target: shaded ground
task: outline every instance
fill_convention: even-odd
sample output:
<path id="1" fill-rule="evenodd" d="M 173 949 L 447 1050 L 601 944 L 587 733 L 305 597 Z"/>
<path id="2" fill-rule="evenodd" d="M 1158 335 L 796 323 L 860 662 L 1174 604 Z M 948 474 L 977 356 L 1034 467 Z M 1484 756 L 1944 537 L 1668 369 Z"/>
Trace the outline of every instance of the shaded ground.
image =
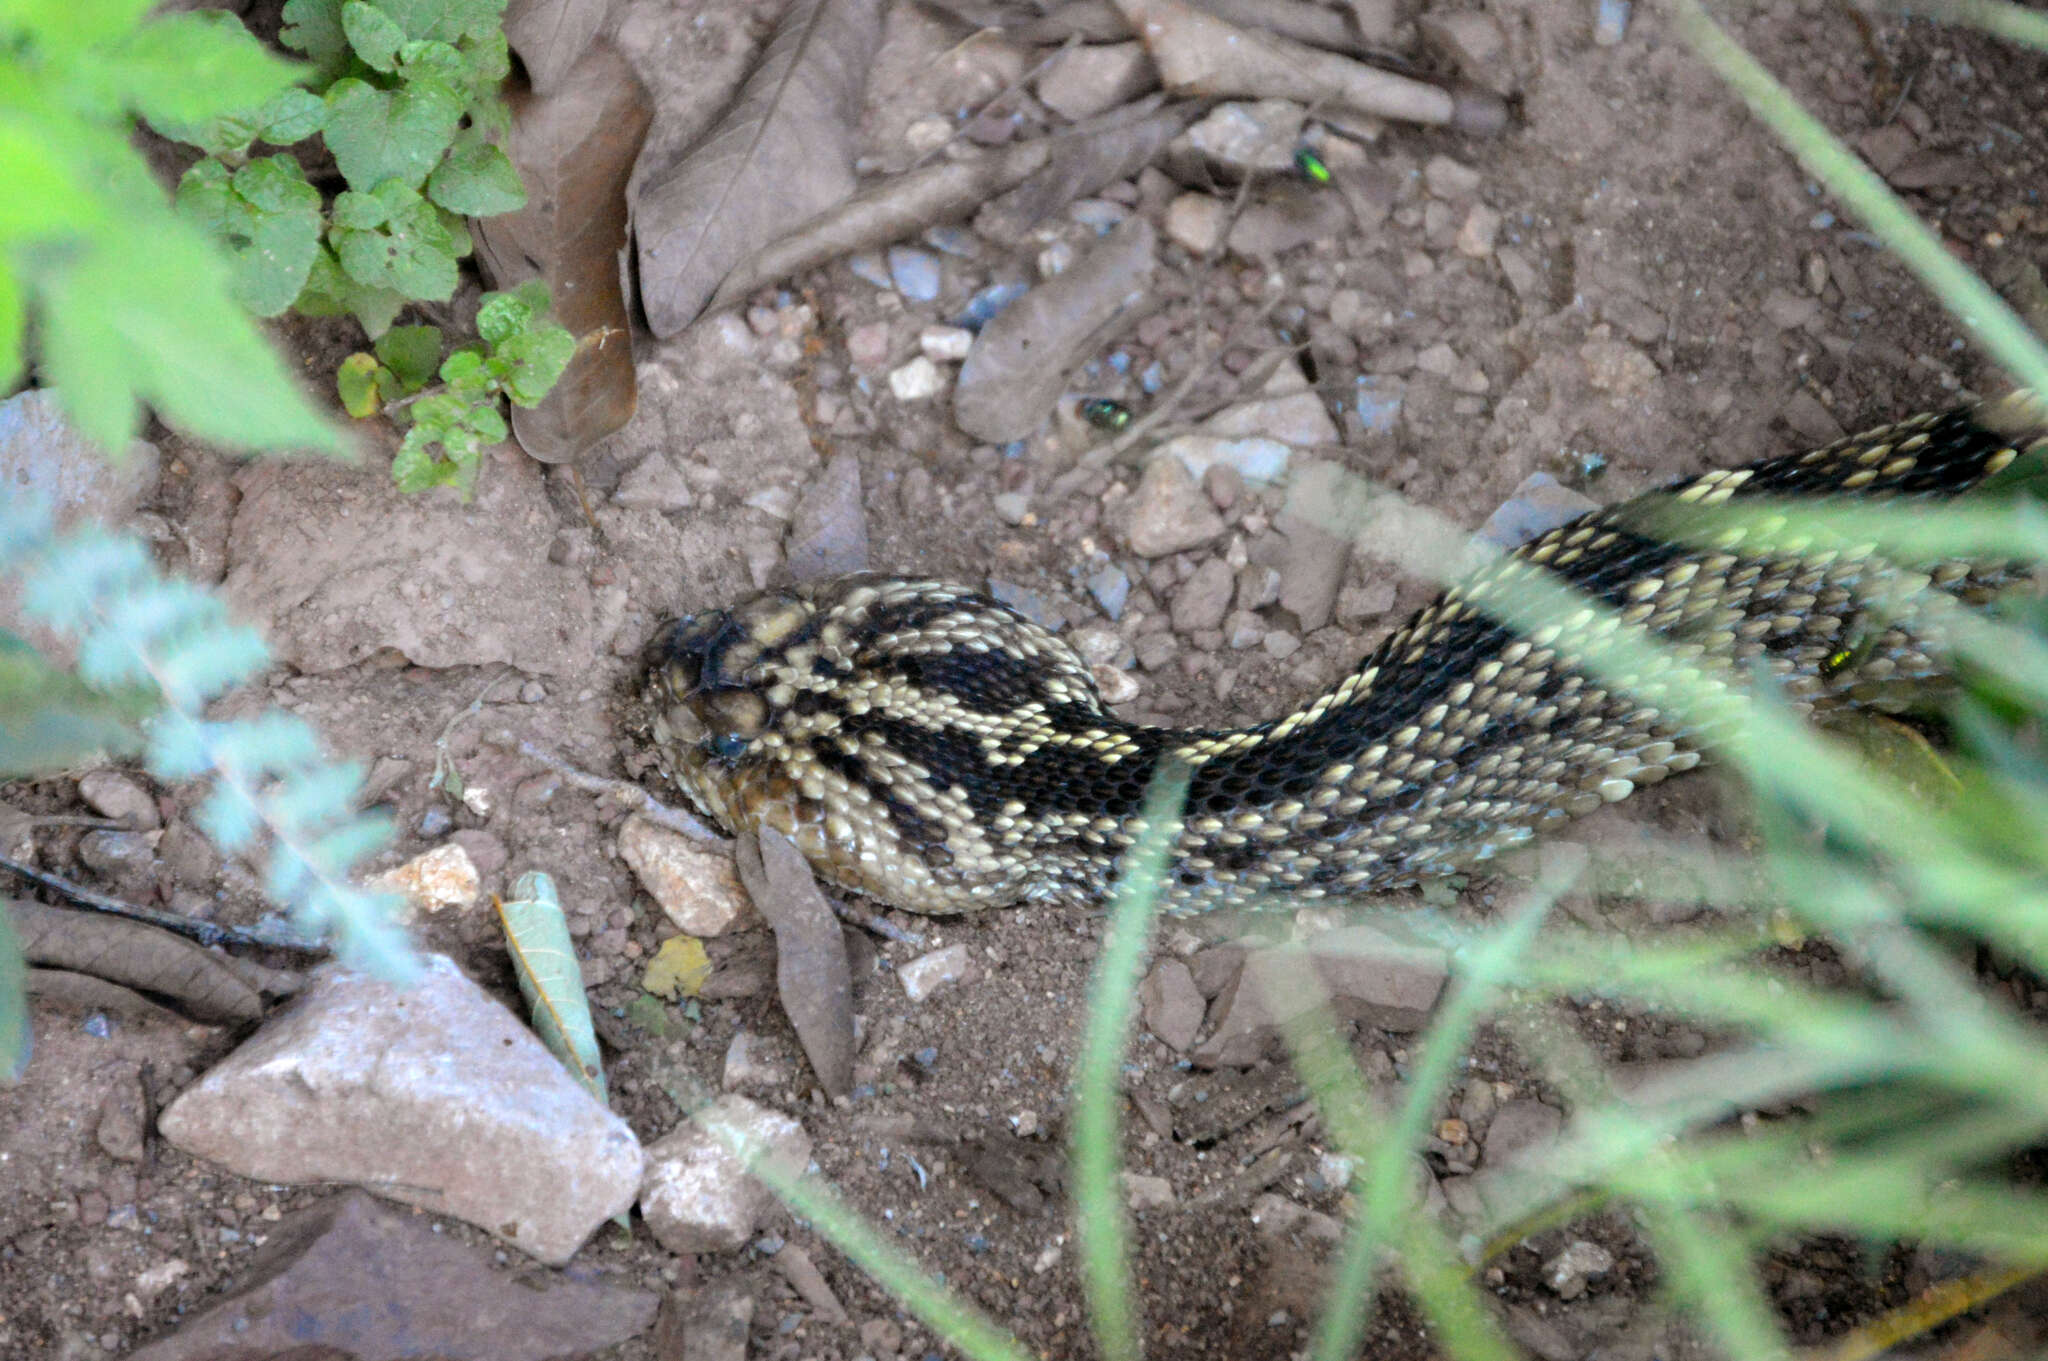
<path id="1" fill-rule="evenodd" d="M 267 696 L 315 722 L 337 750 L 377 765 L 408 856 L 462 828 L 493 889 L 533 866 L 560 879 L 597 1003 L 622 1013 L 666 927 L 615 855 L 617 814 L 478 740 L 507 727 L 595 769 L 622 768 L 616 691 L 658 618 L 739 595 L 778 568 L 789 506 L 832 450 L 858 456 L 874 567 L 1027 589 L 1053 614 L 1145 659 L 1129 712 L 1178 723 L 1237 723 L 1278 713 L 1337 676 L 1432 588 L 1370 553 L 1353 555 L 1336 621 L 1304 621 L 1269 603 L 1244 630 L 1171 630 L 1167 597 L 1216 555 L 1235 569 L 1273 561 L 1278 493 L 1251 492 L 1225 511 L 1232 532 L 1196 553 L 1144 563 L 1106 527 L 1137 469 L 1076 464 L 1092 432 L 1068 422 L 1012 453 L 971 444 L 942 401 L 897 402 L 884 375 L 991 280 L 1032 277 L 1032 259 L 943 255 L 940 298 L 913 306 L 838 265 L 641 355 L 641 415 L 586 468 L 595 532 L 567 479 L 507 455 L 466 517 L 501 537 L 511 567 L 470 588 L 559 610 L 562 628 L 538 632 L 533 611 L 466 612 L 462 560 L 435 577 L 436 526 L 396 515 L 380 469 L 245 472 L 169 437 L 157 513 L 165 558 L 230 584 L 271 623 L 286 658 Z M 1217 361 L 1185 406 L 1215 406 L 1263 352 L 1306 341 L 1321 393 L 1351 407 L 1362 374 L 1403 395 L 1395 429 L 1369 433 L 1350 417 L 1329 457 L 1471 527 L 1538 469 L 1613 499 L 1685 472 L 1803 446 L 1963 394 L 1987 379 L 1946 318 L 1765 139 L 1647 12 L 1617 48 L 1593 46 L 1587 6 L 1499 1 L 1520 100 L 1513 128 L 1496 141 L 1390 126 L 1371 148 L 1392 196 L 1386 220 L 1254 261 L 1198 267 L 1178 244 L 1160 247 L 1162 309 L 1076 390 L 1146 404 L 1135 378 L 1157 360 L 1170 389 L 1193 361 L 1198 313 Z M 1068 1227 L 1052 1167 L 1097 920 L 1027 907 L 972 922 L 899 920 L 931 948 L 965 942 L 975 971 L 922 1005 L 910 1004 L 890 969 L 922 951 L 890 943 L 856 957 L 855 1003 L 865 1022 L 858 1098 L 841 1109 L 817 1101 L 771 993 L 769 944 L 759 932 L 714 941 L 720 993 L 664 1037 L 609 1024 L 614 1105 L 649 1142 L 678 1118 L 663 1086 L 677 1070 L 715 1086 L 736 1032 L 761 1040 L 768 1077 L 749 1093 L 805 1120 L 823 1179 L 1043 1355 L 1089 1355 Z M 113 1157 L 98 1132 L 128 1105 L 164 1102 L 233 1043 L 225 1033 L 117 1021 L 101 1036 L 67 1012 L 40 1011 L 31 1083 L 0 1102 L 0 1352 L 82 1358 L 126 1350 L 231 1283 L 273 1218 L 323 1193 L 249 1185 L 152 1142 L 140 1163 Z M 1139 1277 L 1155 1356 L 1292 1356 L 1317 1312 L 1318 1246 L 1255 1226 L 1247 1207 L 1264 1190 L 1333 1215 L 1343 1206 L 1285 1067 L 1201 1074 L 1147 1034 L 1130 1053 L 1132 1170 L 1168 1179 L 1179 1202 L 1138 1219 Z M 1968 262 L 1998 279 L 2042 257 L 2048 132 L 2039 59 L 1923 24 L 1864 26 L 1843 6 L 1762 5 L 1739 33 L 1833 127 L 1861 143 Z M 1678 1355 L 1690 1346 L 1644 1306 L 1657 1272 L 1624 1216 L 1604 1216 L 1513 1248 L 1487 1276 L 1524 1344 L 1543 1357 Z M 678 1261 L 648 1238 L 599 1234 L 578 1264 L 663 1288 L 733 1277 L 755 1294 L 754 1357 L 926 1356 L 932 1339 L 808 1231 L 784 1222 L 772 1231 L 809 1247 L 853 1318 L 843 1326 L 814 1319 L 762 1253 Z M 630 5 L 622 33 L 678 144 L 743 68 L 774 7 Z M 992 96 L 1006 67 L 921 10 L 896 7 L 864 129 L 876 164 L 902 165 L 906 128 Z M 1797 1339 L 1816 1342 L 1906 1297 L 1928 1274 L 1913 1252 L 1792 1244 L 1763 1267 Z M 1502 1104 L 1547 1096 L 1506 1046 L 1478 1043 L 1455 1108 L 1472 1142 L 1439 1141 L 1431 1169 L 1454 1188 Z M 1637 826 L 1740 842 L 1741 826 L 1707 779 L 1692 779 L 1581 825 L 1579 839 L 1630 838 Z M 363 611 L 256 570 L 296 534 L 387 572 L 360 587 Z M 156 895 L 235 919 L 255 911 L 249 874 L 198 852 L 158 863 Z M 1706 1039 L 1668 1021 L 1591 1009 L 1577 1019 L 1616 1061 L 1690 1057 Z M 510 974 L 487 914 L 432 924 L 426 938 L 510 995 Z M 684 474 L 691 505 L 668 513 L 608 500 L 622 475 L 664 449 Z M 1615 1265 L 1567 1300 L 1540 1270 L 1572 1238 L 1605 1245 Z M 449 729 L 444 750 L 493 810 L 450 809 L 428 788 L 439 736 L 482 693 L 482 713 Z M 1377 1318 L 1368 1355 L 1428 1356 L 1414 1318 L 1394 1307 Z M 1408 1039 L 1365 1028 L 1353 1043 L 1369 1076 L 1398 1082 Z M 1670 930 L 1655 904 L 1599 902 L 1575 910 L 1626 931 Z M 1106 619 L 1085 580 L 1120 567 L 1134 586 L 1117 620 Z M 1442 155 L 1476 171 L 1470 190 L 1432 193 L 1421 170 Z M 358 626 L 392 596 L 403 601 L 410 646 Z M 1514 881 L 1478 877 L 1449 911 L 1481 917 Z M 311 330 L 289 337 L 319 373 L 350 340 Z M 1500 217 L 1492 247 L 1461 247 L 1475 204 Z M 1007 1177 L 973 1171 L 969 1135 L 1007 1157 Z M 79 874 L 61 830 L 42 839 L 44 862 Z M 54 810 L 69 790 L 51 783 L 20 800 Z M 1818 948 L 1791 965 L 1825 975 L 1837 966 Z M 1156 213 L 1160 200 L 1142 183 L 1121 197 Z M 1093 230 L 1068 222 L 1058 238 L 1083 249 Z M 1191 955 L 1201 942 L 1182 927 L 1166 948 Z"/>

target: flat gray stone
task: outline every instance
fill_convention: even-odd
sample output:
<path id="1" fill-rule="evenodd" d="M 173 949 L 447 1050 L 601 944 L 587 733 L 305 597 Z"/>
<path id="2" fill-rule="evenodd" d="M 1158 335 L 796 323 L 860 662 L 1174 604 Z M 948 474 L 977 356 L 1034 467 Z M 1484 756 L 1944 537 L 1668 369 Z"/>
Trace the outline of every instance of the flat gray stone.
<path id="1" fill-rule="evenodd" d="M 1179 458 L 1160 454 L 1148 462 L 1126 506 L 1126 539 L 1132 551 L 1145 558 L 1157 558 L 1200 546 L 1220 536 L 1227 527 L 1211 501 Z"/>
<path id="2" fill-rule="evenodd" d="M 858 461 L 851 452 L 833 456 L 822 472 L 804 491 L 795 508 L 786 553 L 790 575 L 797 581 L 820 580 L 868 570 L 869 535 L 864 511 Z"/>
<path id="3" fill-rule="evenodd" d="M 260 1182 L 344 1182 L 476 1224 L 545 1263 L 565 1263 L 598 1225 L 631 1206 L 640 1185 L 643 1152 L 630 1129 L 586 1092 L 529 1029 L 442 955 L 428 955 L 416 984 L 405 991 L 356 971 L 328 965 L 317 971 L 303 996 L 175 1100 L 159 1121 L 162 1134 L 177 1147 Z"/>
<path id="4" fill-rule="evenodd" d="M 1177 1052 L 1184 1052 L 1192 1045 L 1205 1013 L 1205 1002 L 1187 965 L 1176 958 L 1158 962 L 1141 984 L 1139 996 L 1146 1029 Z"/>

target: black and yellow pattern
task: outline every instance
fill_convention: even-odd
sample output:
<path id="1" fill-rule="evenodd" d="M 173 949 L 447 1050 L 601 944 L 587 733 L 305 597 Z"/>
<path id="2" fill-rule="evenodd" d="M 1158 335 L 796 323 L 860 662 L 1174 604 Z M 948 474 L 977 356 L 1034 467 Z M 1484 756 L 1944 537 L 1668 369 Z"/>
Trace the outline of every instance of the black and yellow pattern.
<path id="1" fill-rule="evenodd" d="M 1805 453 L 1719 471 L 1583 516 L 1520 547 L 1416 613 L 1336 686 L 1282 719 L 1239 731 L 1176 730 L 1127 724 L 1105 710 L 1088 669 L 1063 643 L 1000 604 L 945 583 L 860 576 L 764 596 L 674 623 L 653 644 L 644 699 L 664 772 L 727 829 L 770 825 L 790 836 L 826 880 L 916 912 L 951 913 L 1027 901 L 1088 901 L 1111 885 L 1151 778 L 1169 760 L 1190 768 L 1188 803 L 1166 896 L 1175 911 L 1244 905 L 1279 893 L 1294 901 L 1384 889 L 1457 868 L 1698 763 L 1704 738 L 1656 705 L 1656 684 L 1609 686 L 1582 665 L 1614 620 L 1587 610 L 1521 634 L 1489 612 L 1518 577 L 1542 569 L 1663 640 L 1680 666 L 1771 678 L 1808 709 L 1875 702 L 1941 673 L 1940 607 L 1983 599 L 2013 576 L 2004 563 L 1898 564 L 1866 545 L 1758 543 L 1741 528 L 1688 534 L 1688 510 L 1756 498 L 1939 500 L 1966 491 L 2048 439 L 2048 406 L 2024 393 L 1980 409 L 1922 415 Z"/>

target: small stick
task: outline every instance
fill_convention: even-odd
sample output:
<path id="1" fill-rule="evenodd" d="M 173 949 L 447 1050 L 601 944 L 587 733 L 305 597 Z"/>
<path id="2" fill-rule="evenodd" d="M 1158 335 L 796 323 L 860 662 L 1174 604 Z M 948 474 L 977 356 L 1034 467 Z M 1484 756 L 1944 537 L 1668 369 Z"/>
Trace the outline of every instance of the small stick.
<path id="1" fill-rule="evenodd" d="M 690 812 L 665 804 L 636 783 L 602 776 L 583 770 L 529 741 L 500 731 L 486 738 L 494 745 L 536 762 L 581 790 L 609 797 L 639 813 L 658 825 L 696 840 L 714 842 L 727 840 Z"/>
<path id="2" fill-rule="evenodd" d="M 313 954 L 325 954 L 329 947 L 288 926 L 242 927 L 213 923 L 135 905 L 86 888 L 58 875 L 0 856 L 0 867 L 65 897 L 77 905 L 154 926 L 183 935 L 206 947 L 226 944 L 289 950 Z"/>

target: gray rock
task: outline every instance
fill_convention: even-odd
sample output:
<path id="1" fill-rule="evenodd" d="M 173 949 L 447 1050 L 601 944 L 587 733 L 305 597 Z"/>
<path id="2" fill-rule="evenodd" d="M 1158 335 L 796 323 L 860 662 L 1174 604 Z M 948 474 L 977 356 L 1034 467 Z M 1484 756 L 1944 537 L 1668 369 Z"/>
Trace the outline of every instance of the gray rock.
<path id="1" fill-rule="evenodd" d="M 161 457 L 155 444 L 134 440 L 119 460 L 112 459 L 77 431 L 64 415 L 54 390 L 33 388 L 0 402 L 0 494 L 11 500 L 37 495 L 48 501 L 62 526 L 88 519 L 115 526 L 126 520 L 158 487 Z"/>
<path id="2" fill-rule="evenodd" d="M 1321 988 L 1307 987 L 1291 971 L 1299 967 L 1299 955 L 1261 949 L 1248 957 L 1241 972 L 1220 990 L 1212 1007 L 1213 1031 L 1190 1056 L 1201 1067 L 1246 1067 L 1278 1051 L 1280 1025 L 1306 1009 L 1320 990 L 1339 1014 L 1391 1030 L 1410 1031 L 1423 1027 L 1448 977 L 1447 955 L 1439 948 L 1408 945 L 1362 924 L 1323 933 L 1305 943 Z"/>
<path id="3" fill-rule="evenodd" d="M 1346 539 L 1305 520 L 1293 519 L 1281 526 L 1287 545 L 1280 566 L 1279 605 L 1296 616 L 1303 632 L 1311 632 L 1328 624 L 1334 616 L 1336 601 L 1347 568 L 1350 543 Z"/>
<path id="4" fill-rule="evenodd" d="M 1125 536 L 1132 551 L 1145 558 L 1157 558 L 1199 546 L 1219 537 L 1227 526 L 1178 457 L 1162 456 L 1151 458 L 1129 500 Z"/>
<path id="5" fill-rule="evenodd" d="M 1230 220 L 1230 205 L 1219 198 L 1202 193 L 1187 193 L 1178 196 L 1169 204 L 1164 221 L 1164 231 L 1171 240 L 1198 257 L 1210 255 L 1222 242 L 1223 233 Z"/>
<path id="6" fill-rule="evenodd" d="M 162 826 L 160 813 L 155 797 L 139 779 L 124 771 L 108 768 L 90 772 L 78 780 L 78 796 L 100 816 L 120 822 L 131 831 L 150 831 Z"/>
<path id="7" fill-rule="evenodd" d="M 1230 439 L 1258 437 L 1300 447 L 1339 443 L 1339 432 L 1319 394 L 1311 390 L 1267 397 L 1230 407 L 1203 422 L 1203 433 Z M 1244 462 L 1235 463 L 1249 480 L 1262 480 Z"/>
<path id="8" fill-rule="evenodd" d="M 142 1361 L 222 1361 L 227 1358 L 315 1355 L 374 1361 L 430 1356 L 452 1361 L 531 1361 L 603 1351 L 645 1332 L 656 1318 L 658 1295 L 594 1280 L 533 1279 L 504 1272 L 411 1214 L 395 1211 L 351 1190 L 288 1217 L 272 1228 L 255 1258 L 237 1269 L 238 1287 L 182 1320 L 174 1333 L 129 1353 Z"/>
<path id="9" fill-rule="evenodd" d="M 1157 74 L 1141 43 L 1135 41 L 1064 48 L 1052 58 L 1036 83 L 1036 92 L 1041 102 L 1064 117 L 1079 122 L 1143 95 L 1157 84 Z"/>
<path id="10" fill-rule="evenodd" d="M 906 963 L 896 971 L 910 1002 L 921 1003 L 938 990 L 961 980 L 966 974 L 970 963 L 967 946 L 963 942 L 930 952 Z"/>
<path id="11" fill-rule="evenodd" d="M 786 1176 L 800 1175 L 809 1163 L 811 1142 L 798 1120 L 739 1096 L 727 1095 L 648 1149 L 646 1172 L 640 1195 L 640 1208 L 657 1240 L 674 1253 L 731 1252 L 747 1245 L 773 1198 L 768 1188 L 747 1172 L 745 1163 L 712 1128 L 722 1128 Z"/>
<path id="12" fill-rule="evenodd" d="M 1493 1117 L 1488 1129 L 1484 1150 L 1485 1163 L 1490 1168 L 1509 1167 L 1536 1157 L 1555 1143 L 1562 1128 L 1564 1118 L 1558 1110 L 1539 1101 L 1525 1098 L 1504 1102 Z"/>
<path id="13" fill-rule="evenodd" d="M 1150 1209 L 1165 1209 L 1173 1207 L 1177 1200 L 1172 1183 L 1167 1178 L 1126 1171 L 1120 1174 L 1127 1202 L 1132 1211 L 1139 1212 Z"/>
<path id="14" fill-rule="evenodd" d="M 1177 1052 L 1184 1052 L 1192 1045 L 1204 1016 L 1205 1003 L 1188 966 L 1180 960 L 1168 959 L 1159 962 L 1141 983 L 1139 997 L 1145 1025 L 1150 1032 Z"/>
<path id="15" fill-rule="evenodd" d="M 1110 564 L 1091 573 L 1087 580 L 1087 589 L 1107 618 L 1114 621 L 1120 618 L 1131 589 L 1130 578 L 1121 568 Z"/>
<path id="16" fill-rule="evenodd" d="M 941 284 L 940 262 L 929 252 L 910 247 L 894 246 L 887 251 L 887 262 L 891 280 L 897 290 L 905 299 L 915 302 L 928 302 L 937 298 Z"/>
<path id="17" fill-rule="evenodd" d="M 815 481 L 804 491 L 795 508 L 786 549 L 787 561 L 791 577 L 799 581 L 826 579 L 868 569 L 869 537 L 864 511 L 858 461 L 852 452 L 842 452 L 831 458 Z"/>
<path id="18" fill-rule="evenodd" d="M 1524 479 L 1507 501 L 1497 508 L 1474 536 L 1477 540 L 1506 552 L 1597 507 L 1599 503 L 1563 485 L 1548 473 L 1536 472 Z"/>
<path id="19" fill-rule="evenodd" d="M 1221 558 L 1213 557 L 1204 561 L 1174 595 L 1170 603 L 1170 614 L 1175 630 L 1187 634 L 1220 627 L 1228 611 L 1235 585 L 1234 575 L 1228 563 Z"/>
<path id="20" fill-rule="evenodd" d="M 78 859 L 96 874 L 124 888 L 137 888 L 149 882 L 154 876 L 156 861 L 154 846 L 157 838 L 149 833 L 108 830 L 91 830 L 81 838 L 77 850 Z"/>
<path id="21" fill-rule="evenodd" d="M 1220 104 L 1187 130 L 1186 142 L 1209 159 L 1236 170 L 1292 171 L 1294 152 L 1301 139 L 1306 110 L 1301 104 L 1281 98 L 1255 101 L 1232 101 Z"/>
<path id="22" fill-rule="evenodd" d="M 444 956 L 428 955 L 420 977 L 405 991 L 352 970 L 329 965 L 317 971 L 302 998 L 187 1090 L 162 1115 L 160 1130 L 176 1147 L 258 1181 L 287 1183 L 346 1182 L 473 1223 L 546 1263 L 564 1263 L 598 1225 L 629 1207 L 641 1182 L 642 1152 L 630 1129 L 591 1097 L 531 1032 Z"/>
<path id="23" fill-rule="evenodd" d="M 1160 452 L 1179 459 L 1193 477 L 1201 478 L 1213 468 L 1226 467 L 1235 471 L 1244 482 L 1267 484 L 1277 481 L 1285 474 L 1292 449 L 1281 438 L 1261 433 L 1229 438 L 1215 433 L 1181 435 L 1168 442 Z"/>
<path id="24" fill-rule="evenodd" d="M 1056 631 L 1065 624 L 1065 615 L 1045 595 L 1013 582 L 998 578 L 990 578 L 987 584 L 990 597 L 1016 611 L 1032 622 L 1050 631 Z"/>
<path id="25" fill-rule="evenodd" d="M 236 477 L 243 494 L 232 526 L 225 589 L 240 614 L 261 625 L 280 661 L 307 672 L 336 671 L 388 647 L 421 667 L 513 665 L 528 673 L 583 674 L 599 644 L 592 627 L 597 611 L 587 572 L 552 563 L 543 549 L 556 536 L 557 516 L 544 490 L 541 465 L 508 447 L 486 457 L 476 496 L 466 505 L 450 490 L 401 495 L 382 466 L 347 466 L 323 460 L 266 460 L 249 465 Z"/>
<path id="26" fill-rule="evenodd" d="M 614 503 L 622 507 L 651 509 L 664 514 L 687 509 L 692 503 L 691 493 L 682 475 L 668 456 L 659 449 L 650 453 L 622 478 L 613 496 Z"/>

